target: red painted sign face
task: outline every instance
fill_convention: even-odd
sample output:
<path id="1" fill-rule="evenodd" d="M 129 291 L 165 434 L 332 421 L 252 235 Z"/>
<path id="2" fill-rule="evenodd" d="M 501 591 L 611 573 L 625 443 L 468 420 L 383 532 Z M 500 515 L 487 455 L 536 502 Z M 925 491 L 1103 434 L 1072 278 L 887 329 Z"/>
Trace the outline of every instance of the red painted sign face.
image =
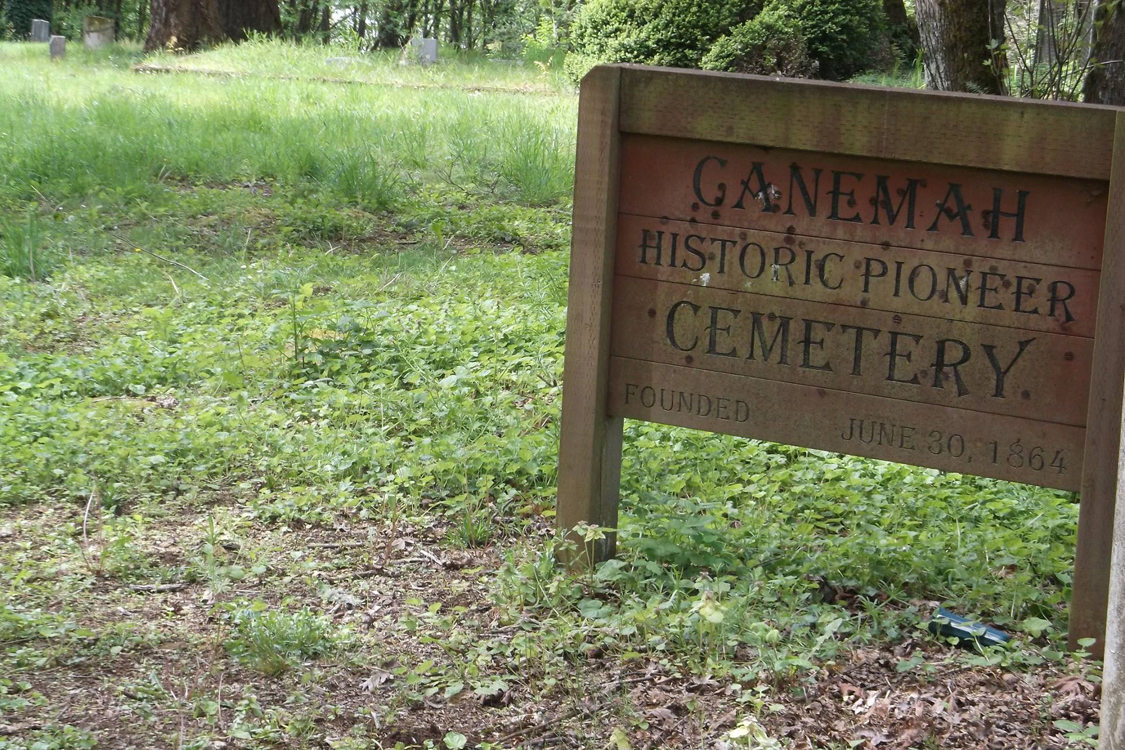
<path id="1" fill-rule="evenodd" d="M 1076 488 L 1083 445 L 1106 201 L 1105 184 L 1100 182 L 645 136 L 622 137 L 613 299 L 610 411 L 617 414 L 1052 486 Z"/>

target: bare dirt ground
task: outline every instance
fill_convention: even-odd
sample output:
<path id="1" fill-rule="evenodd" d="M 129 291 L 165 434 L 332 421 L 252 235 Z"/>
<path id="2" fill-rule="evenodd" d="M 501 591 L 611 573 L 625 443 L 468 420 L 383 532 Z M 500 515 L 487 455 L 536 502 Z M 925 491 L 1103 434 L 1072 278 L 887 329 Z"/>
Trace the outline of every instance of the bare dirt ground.
<path id="1" fill-rule="evenodd" d="M 0 533 L 7 570 L 20 570 L 8 600 L 14 611 L 41 613 L 40 625 L 1 631 L 0 680 L 0 747 L 197 748 L 304 747 L 449 747 L 542 748 L 1056 748 L 1084 746 L 1063 729 L 1097 721 L 1099 693 L 1088 666 L 1053 663 L 1022 672 L 971 666 L 959 650 L 927 639 L 848 650 L 837 662 L 791 678 L 748 685 L 686 668 L 656 654 L 626 657 L 594 648 L 558 664 L 518 645 L 543 627 L 532 613 L 506 613 L 494 602 L 494 576 L 509 548 L 455 549 L 443 542 L 443 529 L 388 528 L 362 523 L 326 529 L 266 525 L 240 516 L 237 508 L 171 509 L 135 528 L 125 551 L 81 533 L 81 508 L 28 506 L 0 513 Z M 231 653 L 234 623 L 225 604 L 247 600 L 267 609 L 315 611 L 347 635 L 344 647 L 269 675 Z M 218 538 L 209 576 L 200 572 L 201 540 Z M 217 571 L 236 562 L 259 573 L 225 581 Z M 69 726 L 80 738 L 33 745 Z M 492 679 L 492 689 L 469 690 Z"/>

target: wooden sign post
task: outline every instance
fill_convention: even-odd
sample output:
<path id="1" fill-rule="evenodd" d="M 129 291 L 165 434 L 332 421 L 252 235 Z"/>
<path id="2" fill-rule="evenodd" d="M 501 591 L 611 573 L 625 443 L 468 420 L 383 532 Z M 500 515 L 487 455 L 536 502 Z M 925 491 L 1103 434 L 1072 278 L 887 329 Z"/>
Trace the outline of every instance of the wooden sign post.
<path id="1" fill-rule="evenodd" d="M 1070 639 L 1104 636 L 1125 374 L 1125 119 L 1117 109 L 625 66 L 604 66 L 591 71 L 581 90 L 558 495 L 559 526 L 616 526 L 623 418 L 641 419 L 1081 492 L 1081 506 Z M 614 554 L 612 534 L 585 550 L 596 561 Z"/>

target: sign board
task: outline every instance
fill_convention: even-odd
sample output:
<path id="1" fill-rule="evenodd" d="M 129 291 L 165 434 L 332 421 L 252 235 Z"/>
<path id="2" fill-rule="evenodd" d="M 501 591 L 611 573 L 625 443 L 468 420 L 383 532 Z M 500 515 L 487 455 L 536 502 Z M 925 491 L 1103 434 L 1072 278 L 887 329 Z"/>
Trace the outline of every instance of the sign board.
<path id="1" fill-rule="evenodd" d="M 582 522 L 615 527 L 622 418 L 640 419 L 1081 492 L 1082 504 L 1071 620 L 1073 639 L 1104 634 L 1125 360 L 1125 271 L 1121 263 L 1125 173 L 1125 121 L 1116 109 L 624 66 L 605 66 L 587 76 L 581 95 L 559 476 L 558 522 L 567 530 Z M 613 554 L 611 537 L 590 552 L 598 558 Z"/>

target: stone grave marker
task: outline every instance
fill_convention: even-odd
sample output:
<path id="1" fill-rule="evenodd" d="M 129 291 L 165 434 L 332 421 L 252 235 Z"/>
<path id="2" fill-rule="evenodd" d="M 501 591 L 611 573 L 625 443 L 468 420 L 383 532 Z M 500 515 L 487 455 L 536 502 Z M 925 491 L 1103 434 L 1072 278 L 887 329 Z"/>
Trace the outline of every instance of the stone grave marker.
<path id="1" fill-rule="evenodd" d="M 115 23 L 114 19 L 93 15 L 88 15 L 83 20 L 83 30 L 82 34 L 84 46 L 89 49 L 95 49 L 113 42 L 115 31 Z"/>
<path id="2" fill-rule="evenodd" d="M 425 66 L 431 65 L 436 63 L 438 59 L 438 43 L 435 38 L 415 37 L 411 37 L 408 42 L 408 57 L 409 61 L 419 63 Z"/>
<path id="3" fill-rule="evenodd" d="M 50 58 L 53 60 L 60 60 L 65 58 L 66 50 L 66 37 L 59 35 L 52 35 L 49 42 Z"/>
<path id="4" fill-rule="evenodd" d="M 49 42 L 50 38 L 50 25 L 48 21 L 41 19 L 33 19 L 31 24 L 30 41 L 35 42 Z"/>

